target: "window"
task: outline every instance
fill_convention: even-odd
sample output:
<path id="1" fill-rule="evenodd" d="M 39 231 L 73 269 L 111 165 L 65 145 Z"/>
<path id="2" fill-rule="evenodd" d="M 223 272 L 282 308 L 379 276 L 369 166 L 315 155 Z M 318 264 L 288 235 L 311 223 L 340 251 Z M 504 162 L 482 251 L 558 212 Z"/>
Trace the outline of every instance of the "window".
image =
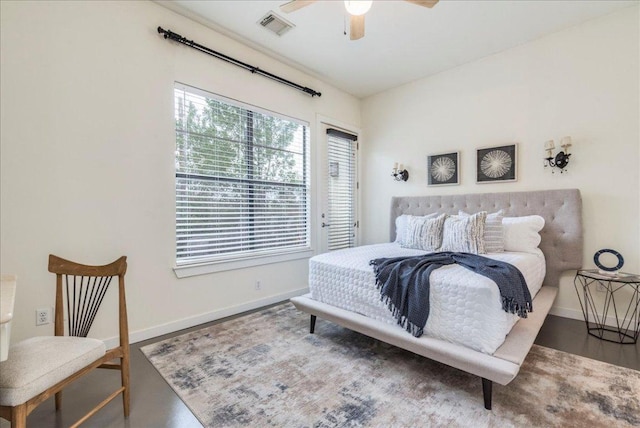
<path id="1" fill-rule="evenodd" d="M 263 110 L 180 84 L 175 85 L 176 155 L 176 257 L 178 266 L 270 256 L 310 250 L 309 132 L 307 123 Z"/>

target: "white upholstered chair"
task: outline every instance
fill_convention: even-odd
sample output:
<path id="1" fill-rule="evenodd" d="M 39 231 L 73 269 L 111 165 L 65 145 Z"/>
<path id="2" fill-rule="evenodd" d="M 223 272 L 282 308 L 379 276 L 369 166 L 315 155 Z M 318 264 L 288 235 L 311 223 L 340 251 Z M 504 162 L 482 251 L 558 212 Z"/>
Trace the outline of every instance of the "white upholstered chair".
<path id="1" fill-rule="evenodd" d="M 8 357 L 8 351 L 10 340 L 10 334 L 13 317 L 15 296 L 15 290 L 17 279 L 17 275 L 10 275 L 0 275 L 0 361 L 5 361 Z"/>
<path id="2" fill-rule="evenodd" d="M 124 279 L 127 267 L 126 257 L 122 257 L 110 264 L 103 266 L 89 266 L 76 263 L 49 255 L 49 271 L 56 274 L 55 331 L 55 336 L 29 338 L 10 347 L 8 359 L 0 363 L 0 416 L 10 421 L 12 427 L 25 427 L 28 415 L 41 403 L 54 395 L 56 410 L 61 409 L 63 388 L 97 367 L 121 370 L 121 386 L 74 424 L 76 426 L 85 421 L 118 395 L 122 394 L 125 418 L 129 416 L 129 344 Z M 119 327 L 119 346 L 107 351 L 103 341 L 86 337 L 111 282 L 114 277 L 118 278 L 117 285 L 119 297 L 118 311 Z M 65 310 L 68 322 L 66 336 L 64 327 Z"/>

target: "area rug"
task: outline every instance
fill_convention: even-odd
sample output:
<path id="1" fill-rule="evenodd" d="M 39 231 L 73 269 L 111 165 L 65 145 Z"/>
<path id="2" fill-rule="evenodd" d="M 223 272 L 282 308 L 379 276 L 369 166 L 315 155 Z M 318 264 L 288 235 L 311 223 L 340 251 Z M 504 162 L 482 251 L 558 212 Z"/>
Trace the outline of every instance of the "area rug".
<path id="1" fill-rule="evenodd" d="M 249 426 L 254 427 L 538 427 L 607 427 L 640 426 L 640 372 L 534 345 L 515 380 L 505 386 L 493 383 L 493 410 L 484 410 L 480 378 L 435 362 L 319 319 L 314 334 L 308 332 L 309 317 L 287 303 L 143 347 L 142 351 L 205 427 Z"/>

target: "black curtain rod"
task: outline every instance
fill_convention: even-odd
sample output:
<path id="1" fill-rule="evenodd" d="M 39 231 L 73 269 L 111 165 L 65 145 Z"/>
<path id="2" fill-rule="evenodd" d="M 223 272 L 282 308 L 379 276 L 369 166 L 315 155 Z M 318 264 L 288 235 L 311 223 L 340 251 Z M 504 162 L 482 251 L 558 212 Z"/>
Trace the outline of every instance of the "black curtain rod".
<path id="1" fill-rule="evenodd" d="M 235 59 L 231 57 L 213 50 L 197 43 L 169 30 L 165 30 L 159 26 L 157 29 L 158 33 L 163 34 L 165 39 L 169 39 L 180 43 L 190 47 L 247 70 L 254 74 L 258 74 L 306 93 L 312 96 L 316 96 L 320 97 L 321 93 L 307 87 L 302 86 L 288 80 Z"/>

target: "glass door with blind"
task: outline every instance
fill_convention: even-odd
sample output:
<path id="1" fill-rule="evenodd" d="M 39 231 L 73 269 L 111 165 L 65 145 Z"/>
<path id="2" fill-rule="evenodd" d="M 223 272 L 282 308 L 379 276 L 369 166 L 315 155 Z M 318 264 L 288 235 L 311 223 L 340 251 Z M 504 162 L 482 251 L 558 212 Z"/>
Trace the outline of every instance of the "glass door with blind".
<path id="1" fill-rule="evenodd" d="M 323 178 L 324 193 L 323 210 L 321 215 L 320 224 L 322 228 L 322 251 L 331 251 L 356 246 L 358 222 L 356 208 L 356 197 L 358 184 L 357 179 L 357 136 L 346 132 L 328 127 L 326 131 L 326 141 L 325 145 L 326 153 Z"/>

